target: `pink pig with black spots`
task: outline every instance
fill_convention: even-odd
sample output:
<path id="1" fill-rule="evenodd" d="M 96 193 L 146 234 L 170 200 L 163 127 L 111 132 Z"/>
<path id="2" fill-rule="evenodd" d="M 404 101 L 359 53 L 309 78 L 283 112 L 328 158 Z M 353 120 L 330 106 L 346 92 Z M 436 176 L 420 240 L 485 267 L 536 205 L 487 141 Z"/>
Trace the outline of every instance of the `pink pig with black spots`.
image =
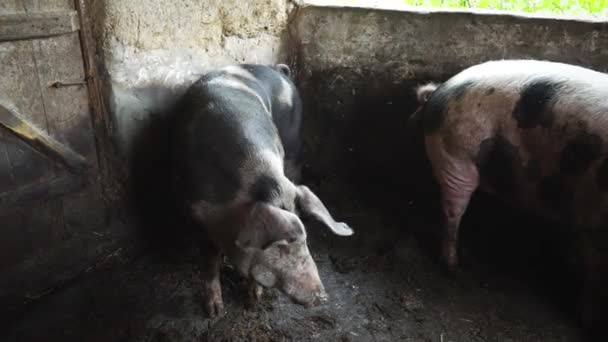
<path id="1" fill-rule="evenodd" d="M 430 83 L 417 87 L 417 96 L 421 106 L 410 120 L 424 131 L 424 144 L 435 177 L 441 189 L 441 204 L 443 215 L 443 239 L 441 245 L 442 260 L 449 270 L 454 270 L 458 263 L 457 245 L 460 222 L 474 191 L 480 189 L 551 219 L 572 223 L 580 234 L 585 264 L 585 277 L 581 305 L 581 322 L 588 328 L 599 327 L 599 310 L 608 303 L 605 289 L 608 258 L 602 256 L 608 249 L 608 139 L 608 75 L 582 67 L 561 63 L 533 60 L 501 60 L 488 62 L 470 67 L 441 84 Z"/>

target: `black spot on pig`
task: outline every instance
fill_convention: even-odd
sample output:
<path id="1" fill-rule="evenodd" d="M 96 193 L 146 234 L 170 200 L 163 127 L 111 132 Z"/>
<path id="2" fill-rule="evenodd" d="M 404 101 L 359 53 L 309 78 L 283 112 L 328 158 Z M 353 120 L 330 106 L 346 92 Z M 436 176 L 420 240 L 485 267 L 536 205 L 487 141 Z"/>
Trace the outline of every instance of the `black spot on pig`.
<path id="1" fill-rule="evenodd" d="M 586 133 L 581 133 L 566 144 L 562 151 L 560 159 L 560 169 L 562 173 L 569 175 L 577 175 L 587 170 L 593 161 L 600 157 L 602 144 L 602 140 L 598 135 Z"/>
<path id="2" fill-rule="evenodd" d="M 266 175 L 261 176 L 255 181 L 250 190 L 251 192 L 251 197 L 255 200 L 261 202 L 270 202 L 274 198 L 280 194 L 280 188 L 278 182 L 273 178 Z"/>
<path id="3" fill-rule="evenodd" d="M 485 93 L 486 96 L 488 96 L 494 93 L 495 92 L 495 88 L 493 87 L 491 87 L 487 89 Z"/>
<path id="4" fill-rule="evenodd" d="M 537 160 L 530 160 L 526 166 L 526 167 L 525 171 L 527 179 L 532 182 L 537 182 L 541 179 L 541 175 L 540 162 Z"/>
<path id="5" fill-rule="evenodd" d="M 569 208 L 573 198 L 573 194 L 563 179 L 558 175 L 552 175 L 543 179 L 539 185 L 539 192 L 541 200 L 550 208 L 556 210 L 565 211 Z"/>
<path id="6" fill-rule="evenodd" d="M 550 79 L 536 79 L 528 84 L 522 89 L 521 96 L 514 109 L 513 115 L 519 126 L 517 127 L 525 129 L 537 127 L 537 126 L 548 127 L 553 123 L 554 115 L 549 106 L 555 96 L 560 85 L 560 83 Z"/>
<path id="7" fill-rule="evenodd" d="M 475 161 L 480 174 L 482 181 L 487 183 L 498 192 L 504 195 L 512 195 L 516 193 L 517 186 L 520 182 L 523 171 L 522 161 L 517 148 L 506 139 L 500 136 L 489 138 L 482 141 Z"/>
<path id="8" fill-rule="evenodd" d="M 599 188 L 602 192 L 608 192 L 608 158 L 602 162 L 597 171 L 597 176 L 596 181 Z"/>
<path id="9" fill-rule="evenodd" d="M 448 104 L 453 101 L 456 101 L 463 97 L 467 90 L 471 88 L 474 83 L 473 81 L 467 81 L 455 85 L 451 85 L 447 82 L 441 85 L 431 96 L 424 108 L 422 113 L 423 115 L 423 124 L 424 132 L 426 135 L 435 133 L 440 127 L 443 121 Z"/>

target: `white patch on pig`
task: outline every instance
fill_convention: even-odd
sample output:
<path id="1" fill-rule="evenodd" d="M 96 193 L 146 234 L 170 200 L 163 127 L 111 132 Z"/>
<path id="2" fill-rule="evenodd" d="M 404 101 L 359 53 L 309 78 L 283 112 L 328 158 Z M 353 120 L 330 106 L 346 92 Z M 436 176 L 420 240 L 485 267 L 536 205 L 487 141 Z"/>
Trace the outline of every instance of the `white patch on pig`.
<path id="1" fill-rule="evenodd" d="M 285 106 L 291 107 L 293 104 L 292 100 L 293 96 L 293 92 L 291 87 L 289 83 L 284 79 L 280 77 L 281 83 L 281 88 L 277 96 L 279 102 Z"/>
<path id="2" fill-rule="evenodd" d="M 222 69 L 226 72 L 231 76 L 238 76 L 257 83 L 259 82 L 257 78 L 248 70 L 240 66 L 231 65 L 226 67 Z M 272 103 L 269 99 L 266 103 L 269 105 L 266 112 L 270 115 L 272 111 Z M 270 98 L 264 90 L 264 94 L 267 100 Z M 263 87 L 260 88 L 264 89 Z"/>
<path id="3" fill-rule="evenodd" d="M 242 67 L 233 65 L 223 68 L 224 71 L 231 75 L 238 76 L 245 78 L 249 80 L 257 82 L 257 80 L 255 76 L 250 72 Z"/>
<path id="4" fill-rule="evenodd" d="M 242 82 L 227 75 L 228 76 L 215 78 L 207 82 L 207 84 L 212 85 L 223 86 L 232 88 L 240 90 L 246 93 L 255 97 L 260 103 L 266 112 L 266 113 L 270 115 L 270 110 L 260 95 L 256 91 L 252 89 Z"/>

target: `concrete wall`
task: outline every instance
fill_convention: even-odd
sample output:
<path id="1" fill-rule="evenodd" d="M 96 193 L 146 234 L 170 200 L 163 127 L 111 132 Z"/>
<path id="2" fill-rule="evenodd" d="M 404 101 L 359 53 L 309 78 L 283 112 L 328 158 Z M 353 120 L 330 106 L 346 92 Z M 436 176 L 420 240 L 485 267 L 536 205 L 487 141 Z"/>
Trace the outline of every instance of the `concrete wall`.
<path id="1" fill-rule="evenodd" d="M 427 80 L 441 81 L 469 66 L 492 59 L 531 58 L 565 62 L 589 67 L 601 71 L 608 71 L 608 27 L 606 23 L 567 19 L 551 19 L 542 17 L 428 10 L 404 10 L 392 5 L 379 8 L 379 1 L 370 1 L 378 7 L 373 10 L 355 7 L 326 6 L 332 1 L 308 1 L 324 6 L 310 5 L 299 9 L 290 28 L 293 47 L 298 57 L 298 81 L 306 108 L 305 126 L 307 171 L 309 178 L 320 179 L 334 175 L 355 176 L 359 184 L 371 184 L 379 199 L 386 198 L 393 189 L 417 189 L 428 194 L 430 187 L 419 179 L 430 174 L 428 167 L 420 164 L 422 148 L 405 131 L 406 120 L 416 108 L 413 86 Z M 402 205 L 405 201 L 402 193 L 393 193 Z M 409 186 L 394 186 L 405 183 Z M 333 1 L 342 4 L 347 1 Z"/>

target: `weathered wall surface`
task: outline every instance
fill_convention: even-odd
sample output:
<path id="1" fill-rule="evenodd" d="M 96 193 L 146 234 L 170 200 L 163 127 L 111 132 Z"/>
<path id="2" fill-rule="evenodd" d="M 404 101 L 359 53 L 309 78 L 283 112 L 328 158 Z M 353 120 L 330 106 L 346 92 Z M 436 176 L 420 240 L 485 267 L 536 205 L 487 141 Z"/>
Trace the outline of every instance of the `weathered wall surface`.
<path id="1" fill-rule="evenodd" d="M 380 198 L 384 198 L 394 189 L 414 188 L 424 183 L 409 170 L 415 158 L 420 157 L 421 146 L 412 145 L 411 136 L 406 136 L 405 124 L 408 117 L 416 108 L 413 86 L 427 80 L 441 81 L 469 66 L 492 59 L 521 58 L 547 59 L 580 65 L 603 71 L 608 70 L 608 26 L 604 23 L 526 17 L 522 16 L 431 11 L 401 11 L 394 9 L 373 9 L 308 6 L 299 9 L 290 30 L 298 56 L 298 78 L 306 108 L 305 131 L 309 175 L 313 178 L 325 177 L 345 170 L 345 174 L 358 176 L 378 192 Z M 409 181 L 411 187 L 385 186 Z M 421 191 L 429 191 L 425 184 Z"/>
<path id="2" fill-rule="evenodd" d="M 97 49 L 106 74 L 109 96 L 108 104 L 112 115 L 113 136 L 121 154 L 128 157 L 134 137 L 149 117 L 165 107 L 171 100 L 174 94 L 185 87 L 199 75 L 212 68 L 232 63 L 272 63 L 285 58 L 281 43 L 281 36 L 285 29 L 292 5 L 286 0 L 261 0 L 249 1 L 227 0 L 189 0 L 165 1 L 157 0 L 135 1 L 109 0 L 90 0 L 90 10 L 93 21 L 93 31 L 98 43 Z"/>

